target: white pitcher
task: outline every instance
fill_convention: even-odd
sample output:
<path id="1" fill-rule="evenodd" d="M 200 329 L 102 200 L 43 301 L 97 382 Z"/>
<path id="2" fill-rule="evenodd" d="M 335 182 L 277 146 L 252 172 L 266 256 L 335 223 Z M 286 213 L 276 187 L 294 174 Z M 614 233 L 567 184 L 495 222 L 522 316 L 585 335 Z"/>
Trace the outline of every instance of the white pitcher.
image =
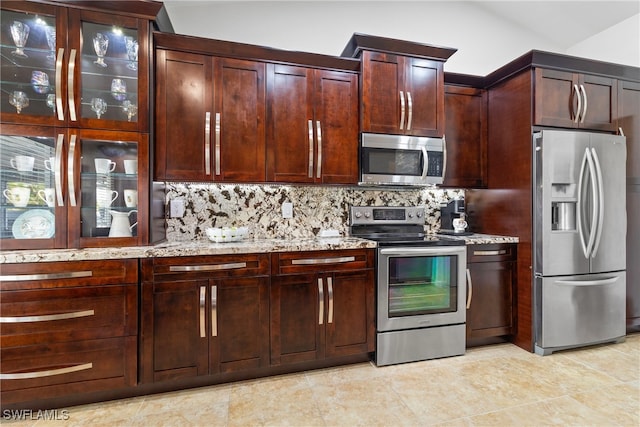
<path id="1" fill-rule="evenodd" d="M 137 210 L 132 210 L 128 212 L 120 212 L 111 210 L 109 211 L 112 216 L 112 220 L 111 227 L 109 233 L 109 237 L 132 237 L 132 229 L 137 225 L 137 221 L 132 225 L 129 224 L 129 217 L 131 213 L 137 213 Z"/>

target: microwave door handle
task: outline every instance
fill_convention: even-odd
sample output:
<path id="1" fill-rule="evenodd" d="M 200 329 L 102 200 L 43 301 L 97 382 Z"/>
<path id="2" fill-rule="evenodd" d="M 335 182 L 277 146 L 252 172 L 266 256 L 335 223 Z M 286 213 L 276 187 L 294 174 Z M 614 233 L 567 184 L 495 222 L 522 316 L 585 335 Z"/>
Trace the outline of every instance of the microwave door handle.
<path id="1" fill-rule="evenodd" d="M 442 175 L 443 181 L 446 177 L 447 159 L 447 152 L 446 135 L 443 135 L 442 142 L 443 140 L 443 160 L 442 171 Z"/>
<path id="2" fill-rule="evenodd" d="M 426 147 L 421 147 L 424 159 L 422 175 L 421 177 L 423 180 L 426 179 L 428 171 L 428 152 Z"/>

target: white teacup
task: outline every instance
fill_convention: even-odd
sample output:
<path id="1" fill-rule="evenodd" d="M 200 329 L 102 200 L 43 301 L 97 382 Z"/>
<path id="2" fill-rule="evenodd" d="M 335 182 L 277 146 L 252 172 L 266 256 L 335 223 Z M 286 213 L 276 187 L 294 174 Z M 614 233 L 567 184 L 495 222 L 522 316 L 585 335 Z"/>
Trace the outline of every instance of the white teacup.
<path id="1" fill-rule="evenodd" d="M 54 170 L 55 164 L 55 158 L 53 157 L 48 158 L 50 159 L 45 159 L 44 161 L 44 165 L 47 170 L 52 171 Z"/>
<path id="2" fill-rule="evenodd" d="M 10 158 L 10 163 L 13 168 L 19 171 L 32 171 L 34 166 L 34 162 L 35 158 L 31 156 L 18 155 L 11 159 Z"/>
<path id="3" fill-rule="evenodd" d="M 96 207 L 101 208 L 106 208 L 110 207 L 113 202 L 117 199 L 119 193 L 115 190 L 110 190 L 102 188 L 96 188 Z"/>
<path id="4" fill-rule="evenodd" d="M 116 164 L 115 162 L 105 158 L 97 158 L 93 161 L 95 162 L 95 167 L 96 173 L 104 174 L 112 172 L 115 170 Z"/>
<path id="5" fill-rule="evenodd" d="M 44 201 L 47 205 L 49 207 L 54 207 L 55 205 L 55 189 L 53 188 L 46 188 L 43 190 L 39 190 L 37 194 L 40 199 Z"/>
<path id="6" fill-rule="evenodd" d="M 28 187 L 14 187 L 3 190 L 3 195 L 16 207 L 25 207 L 29 204 L 31 189 Z"/>
<path id="7" fill-rule="evenodd" d="M 124 163 L 124 169 L 126 174 L 136 174 L 138 171 L 138 165 L 137 160 L 136 160 L 127 159 L 123 161 Z"/>
<path id="8" fill-rule="evenodd" d="M 457 218 L 453 219 L 452 224 L 454 228 L 454 230 L 459 232 L 463 231 L 467 228 L 468 224 L 467 224 L 466 220 L 465 220 L 461 218 Z"/>
<path id="9" fill-rule="evenodd" d="M 126 207 L 137 207 L 137 190 L 129 189 L 125 189 L 124 192 L 124 198 Z"/>

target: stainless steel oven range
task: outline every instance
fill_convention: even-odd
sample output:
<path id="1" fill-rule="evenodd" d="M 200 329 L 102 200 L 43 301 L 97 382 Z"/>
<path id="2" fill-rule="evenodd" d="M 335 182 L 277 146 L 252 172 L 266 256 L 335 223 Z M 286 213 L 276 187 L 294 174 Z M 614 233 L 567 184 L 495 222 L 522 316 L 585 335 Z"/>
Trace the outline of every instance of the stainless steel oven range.
<path id="1" fill-rule="evenodd" d="M 353 206 L 350 213 L 351 222 L 350 235 L 378 241 L 376 262 L 377 266 L 376 350 L 375 363 L 381 366 L 465 354 L 466 288 L 466 248 L 464 242 L 424 233 L 425 207 L 391 207 Z"/>

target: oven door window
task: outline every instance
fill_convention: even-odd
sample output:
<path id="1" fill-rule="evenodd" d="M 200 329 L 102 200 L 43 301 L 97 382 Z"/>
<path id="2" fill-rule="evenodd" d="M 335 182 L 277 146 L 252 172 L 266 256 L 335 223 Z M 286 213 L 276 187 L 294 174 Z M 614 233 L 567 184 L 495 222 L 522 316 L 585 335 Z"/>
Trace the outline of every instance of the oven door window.
<path id="1" fill-rule="evenodd" d="M 389 317 L 401 317 L 422 314 L 447 313 L 457 311 L 457 257 L 454 255 L 389 257 L 389 298 L 388 305 Z"/>
<path id="2" fill-rule="evenodd" d="M 363 174 L 414 176 L 418 177 L 422 176 L 423 170 L 423 154 L 421 150 L 371 148 L 363 147 Z"/>

